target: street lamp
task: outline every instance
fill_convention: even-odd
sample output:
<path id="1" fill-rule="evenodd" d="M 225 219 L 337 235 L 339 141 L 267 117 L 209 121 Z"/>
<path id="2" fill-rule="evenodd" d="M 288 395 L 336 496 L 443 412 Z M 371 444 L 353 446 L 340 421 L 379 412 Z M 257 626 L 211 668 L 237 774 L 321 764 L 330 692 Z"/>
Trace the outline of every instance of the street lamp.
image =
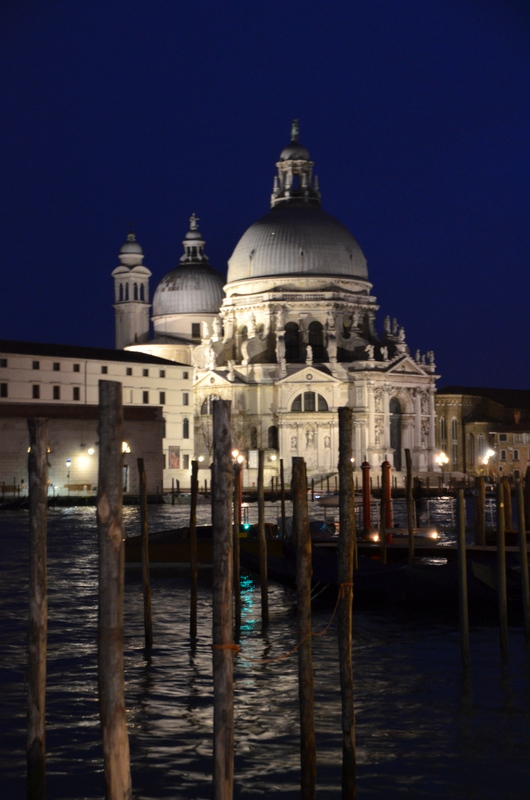
<path id="1" fill-rule="evenodd" d="M 67 458 L 66 460 L 67 474 L 68 496 L 69 496 L 70 490 L 70 474 L 71 462 L 71 458 Z"/>
<path id="2" fill-rule="evenodd" d="M 442 488 L 444 484 L 444 467 L 449 461 L 448 457 L 442 450 L 435 460 L 439 466 L 441 470 L 442 474 Z"/>

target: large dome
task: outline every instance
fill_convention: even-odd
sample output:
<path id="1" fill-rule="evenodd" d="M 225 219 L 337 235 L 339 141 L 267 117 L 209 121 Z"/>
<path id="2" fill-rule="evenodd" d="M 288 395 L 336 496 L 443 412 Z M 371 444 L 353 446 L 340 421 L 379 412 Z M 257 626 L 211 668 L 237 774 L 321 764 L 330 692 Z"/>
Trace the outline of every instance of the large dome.
<path id="1" fill-rule="evenodd" d="M 227 283 L 259 277 L 286 275 L 301 275 L 318 276 L 323 275 L 344 276 L 366 280 L 368 276 L 366 260 L 355 238 L 339 221 L 322 210 L 319 204 L 290 201 L 273 206 L 271 211 L 251 226 L 244 234 L 237 245 L 229 261 Z"/>
<path id="2" fill-rule="evenodd" d="M 153 316 L 157 317 L 163 315 L 178 314 L 217 313 L 224 297 L 223 287 L 224 283 L 223 276 L 207 264 L 192 263 L 180 265 L 165 275 L 158 285 L 153 298 Z"/>

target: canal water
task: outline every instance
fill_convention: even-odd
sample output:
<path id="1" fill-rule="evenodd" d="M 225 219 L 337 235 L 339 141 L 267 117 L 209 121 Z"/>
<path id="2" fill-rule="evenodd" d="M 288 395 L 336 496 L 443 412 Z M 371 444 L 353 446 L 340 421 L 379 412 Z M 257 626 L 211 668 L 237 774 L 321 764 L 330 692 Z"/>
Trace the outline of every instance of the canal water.
<path id="1" fill-rule="evenodd" d="M 471 624 L 471 673 L 465 674 L 461 668 L 457 623 L 455 619 L 389 609 L 354 611 L 354 648 L 358 797 L 373 800 L 413 798 L 517 800 L 530 795 L 530 662 L 520 625 L 509 626 L 510 661 L 502 665 L 497 627 Z M 212 732 L 211 581 L 207 572 L 200 575 L 199 639 L 193 650 L 188 637 L 189 582 L 186 575 L 167 571 L 152 574 L 154 645 L 150 661 L 144 660 L 141 583 L 137 572 L 127 572 L 125 606 L 125 677 L 134 800 L 210 798 L 211 792 Z M 49 520 L 49 624 L 47 700 L 47 796 L 52 800 L 101 800 L 104 794 L 97 698 L 97 535 L 93 508 L 51 510 Z M 296 642 L 295 598 L 291 589 L 270 584 L 270 627 L 265 635 L 260 631 L 259 592 L 254 577 L 243 573 L 243 612 L 242 649 L 235 662 L 235 798 L 299 798 L 299 758 L 297 657 L 270 661 L 290 650 Z M 25 797 L 25 687 L 28 550 L 27 513 L 5 511 L 0 514 L 1 567 L 0 574 L 0 797 L 11 800 Z M 314 640 L 315 711 L 317 746 L 317 798 L 340 798 L 341 729 L 336 630 L 334 621 L 326 635 Z M 149 508 L 151 530 L 170 528 L 186 516 L 187 508 L 166 506 Z M 138 532 L 139 509 L 125 508 L 126 533 Z M 315 611 L 314 631 L 322 630 L 330 620 L 330 608 Z"/>

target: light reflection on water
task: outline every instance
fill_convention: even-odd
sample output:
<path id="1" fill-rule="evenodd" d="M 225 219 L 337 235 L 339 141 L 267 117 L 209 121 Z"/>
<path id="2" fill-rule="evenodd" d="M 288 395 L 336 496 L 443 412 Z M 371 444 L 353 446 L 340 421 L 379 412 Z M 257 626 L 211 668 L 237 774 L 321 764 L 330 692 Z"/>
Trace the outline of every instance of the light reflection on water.
<path id="1" fill-rule="evenodd" d="M 486 627 L 471 628 L 472 679 L 462 678 L 458 636 L 454 623 L 414 618 L 402 611 L 356 611 L 354 619 L 354 655 L 359 797 L 381 800 L 407 795 L 414 798 L 520 798 L 528 795 L 530 732 L 530 675 L 520 627 L 510 628 L 510 664 L 502 668 L 497 630 Z M 144 660 L 141 586 L 136 573 L 126 575 L 125 672 L 134 793 L 136 800 L 209 797 L 212 749 L 211 595 L 210 576 L 200 577 L 197 645 L 191 648 L 188 632 L 189 581 L 185 575 L 152 574 L 154 643 L 150 664 Z M 96 692 L 97 550 L 94 508 L 52 511 L 49 528 L 49 632 L 47 712 L 48 797 L 60 800 L 103 797 L 100 736 Z M 299 798 L 298 693 L 296 659 L 266 661 L 293 648 L 296 632 L 293 592 L 277 585 L 270 585 L 270 625 L 266 635 L 260 632 L 260 594 L 251 575 L 243 574 L 242 650 L 235 663 L 236 798 L 264 796 Z M 21 512 L 3 512 L 0 518 L 2 548 L 0 654 L 0 766 L 3 798 L 15 800 L 25 795 L 25 705 L 24 686 L 27 586 L 27 516 Z M 327 636 L 314 640 L 318 798 L 332 798 L 340 796 L 340 696 L 334 627 Z M 169 528 L 182 513 L 174 507 L 150 508 L 151 529 Z M 138 509 L 124 509 L 127 530 L 136 533 Z M 315 611 L 314 630 L 321 630 L 329 620 L 330 609 Z"/>

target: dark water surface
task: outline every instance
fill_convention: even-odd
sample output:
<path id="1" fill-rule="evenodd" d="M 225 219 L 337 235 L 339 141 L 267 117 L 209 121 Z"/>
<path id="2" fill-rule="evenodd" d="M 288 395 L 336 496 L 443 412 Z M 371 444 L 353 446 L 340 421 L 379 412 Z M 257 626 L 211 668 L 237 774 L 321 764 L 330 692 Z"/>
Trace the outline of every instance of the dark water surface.
<path id="1" fill-rule="evenodd" d="M 434 620 L 397 611 L 361 611 L 354 614 L 354 654 L 359 798 L 382 800 L 399 797 L 509 800 L 530 797 L 530 670 L 521 627 L 510 627 L 510 662 L 502 666 L 498 632 L 495 627 L 471 626 L 472 673 L 466 677 L 461 669 L 457 622 L 448 618 Z M 212 723 L 211 588 L 207 573 L 200 578 L 199 641 L 192 651 L 188 635 L 189 582 L 186 576 L 166 573 L 152 574 L 154 645 L 150 663 L 144 661 L 141 584 L 138 573 L 127 573 L 125 607 L 125 674 L 134 799 L 141 800 L 160 798 L 207 798 L 211 796 Z M 101 799 L 104 795 L 97 697 L 96 625 L 97 621 L 97 552 L 94 508 L 52 510 L 49 520 L 49 618 L 47 715 L 47 795 L 50 800 Z M 271 662 L 264 661 L 288 651 L 296 643 L 293 591 L 271 584 L 269 632 L 262 636 L 259 621 L 259 593 L 253 578 L 244 574 L 242 650 L 235 665 L 236 760 L 235 765 L 235 798 L 299 798 L 299 758 L 297 657 Z M 25 512 L 1 512 L 0 608 L 0 798 L 7 800 L 25 798 L 25 689 L 27 597 L 27 516 Z M 333 624 L 328 634 L 314 641 L 315 705 L 317 740 L 317 798 L 340 798 L 341 730 L 336 630 Z M 180 511 L 168 506 L 149 510 L 152 530 L 170 527 Z M 125 509 L 128 532 L 137 532 L 138 509 Z M 323 629 L 331 616 L 328 608 L 315 613 L 314 630 Z"/>

